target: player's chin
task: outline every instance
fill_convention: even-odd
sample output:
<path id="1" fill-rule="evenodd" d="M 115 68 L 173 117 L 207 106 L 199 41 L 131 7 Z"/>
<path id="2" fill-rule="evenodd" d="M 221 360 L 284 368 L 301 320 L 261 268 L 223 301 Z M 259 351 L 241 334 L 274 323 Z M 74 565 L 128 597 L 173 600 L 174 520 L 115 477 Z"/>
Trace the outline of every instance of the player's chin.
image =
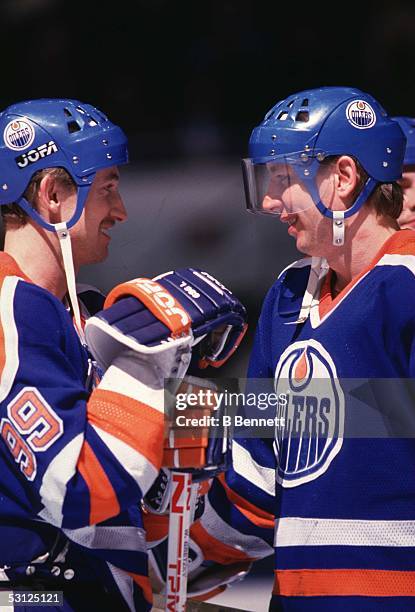
<path id="1" fill-rule="evenodd" d="M 100 263 L 106 260 L 109 254 L 109 247 L 107 246 L 102 250 L 101 251 L 98 255 L 96 263 Z"/>
<path id="2" fill-rule="evenodd" d="M 299 232 L 296 237 L 296 249 L 302 253 L 308 254 L 310 246 L 303 233 Z"/>
<path id="3" fill-rule="evenodd" d="M 322 257 L 321 248 L 317 245 L 311 241 L 306 239 L 304 236 L 297 236 L 296 247 L 299 252 L 309 257 L 313 256 L 318 257 Z"/>
<path id="4" fill-rule="evenodd" d="M 88 264 L 92 264 L 101 263 L 106 260 L 109 254 L 109 246 L 101 244 L 90 250 L 88 260 Z"/>
<path id="5" fill-rule="evenodd" d="M 98 260 L 97 262 L 102 262 L 108 257 L 111 237 L 106 234 L 100 234 L 99 239 L 96 246 L 96 252 Z"/>

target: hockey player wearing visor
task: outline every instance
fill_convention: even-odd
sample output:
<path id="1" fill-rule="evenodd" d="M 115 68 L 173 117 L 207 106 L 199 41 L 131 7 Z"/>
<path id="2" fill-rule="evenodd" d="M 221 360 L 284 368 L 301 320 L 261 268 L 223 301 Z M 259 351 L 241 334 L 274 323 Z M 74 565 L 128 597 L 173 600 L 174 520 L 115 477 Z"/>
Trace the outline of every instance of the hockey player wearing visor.
<path id="1" fill-rule="evenodd" d="M 204 271 L 189 269 L 163 274 L 158 281 L 138 278 L 116 287 L 107 298 L 89 289 L 78 298 L 75 278 L 81 266 L 106 259 L 112 226 L 126 219 L 126 211 L 118 190 L 119 166 L 128 162 L 127 141 L 123 131 L 93 106 L 72 100 L 46 99 L 17 103 L 0 114 L 0 203 L 5 229 L 5 248 L 0 257 L 0 589 L 22 587 L 63 592 L 64 602 L 48 601 L 64 612 L 147 610 L 151 609 L 151 589 L 147 575 L 147 545 L 140 504 L 159 474 L 163 456 L 164 422 L 164 378 L 182 378 L 188 368 L 192 347 L 197 345 L 202 364 L 219 366 L 231 355 L 245 329 L 245 310 L 226 288 Z M 209 446 L 193 435 L 191 449 L 199 458 L 199 465 L 182 465 L 179 450 L 168 447 L 178 462 L 174 467 L 221 469 L 224 447 L 208 455 Z"/>
<path id="2" fill-rule="evenodd" d="M 403 209 L 398 221 L 401 228 L 407 228 L 415 230 L 415 119 L 410 117 L 394 117 L 393 119 L 397 121 L 404 133 L 407 140 L 402 177 L 399 181 L 403 191 L 404 196 Z"/>
<path id="3" fill-rule="evenodd" d="M 299 92 L 278 103 L 251 134 L 248 159 L 244 160 L 244 177 L 249 211 L 278 215 L 307 256 L 283 270 L 265 298 L 258 325 L 248 373 L 252 386 L 257 378 L 268 379 L 275 394 L 285 393 L 286 402 L 277 411 L 285 425 L 270 432 L 270 438 L 256 437 L 253 430 L 233 441 L 233 467 L 211 487 L 200 525 L 211 535 L 210 561 L 220 563 L 226 546 L 228 564 L 232 555 L 239 560 L 265 557 L 275 551 L 275 581 L 270 610 L 299 612 L 408 611 L 415 609 L 415 498 L 413 394 L 409 380 L 415 376 L 415 235 L 410 229 L 399 230 L 397 220 L 402 210 L 401 174 L 405 148 L 405 134 L 372 96 L 354 88 L 330 87 Z"/>
<path id="4" fill-rule="evenodd" d="M 300 100 L 301 93 L 277 104 L 253 132 L 250 141 L 250 158 L 243 160 L 244 180 L 248 211 L 279 216 L 281 221 L 288 224 L 288 233 L 295 238 L 297 247 L 301 252 L 330 259 L 342 257 L 345 241 L 350 246 L 353 259 L 363 263 L 358 239 L 361 231 L 365 234 L 370 227 L 378 226 L 371 236 L 375 252 L 390 234 L 399 228 L 394 220 L 399 216 L 401 207 L 400 189 L 395 182 L 401 177 L 402 151 L 402 133 L 391 121 L 376 101 L 366 94 L 359 101 L 351 96 L 347 101 L 342 98 L 344 88 L 326 88 L 320 92 L 323 100 L 316 109 L 318 90 Z M 346 271 L 339 269 L 335 273 L 347 275 Z M 386 225 L 384 217 L 390 219 Z"/>

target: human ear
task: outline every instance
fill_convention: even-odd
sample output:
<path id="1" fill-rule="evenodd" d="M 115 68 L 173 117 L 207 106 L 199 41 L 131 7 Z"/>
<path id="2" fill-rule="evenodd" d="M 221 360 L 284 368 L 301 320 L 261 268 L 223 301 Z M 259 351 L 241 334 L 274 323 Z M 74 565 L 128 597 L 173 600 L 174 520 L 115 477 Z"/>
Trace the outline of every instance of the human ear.
<path id="1" fill-rule="evenodd" d="M 58 182 L 53 176 L 46 174 L 41 180 L 38 190 L 37 199 L 38 211 L 44 219 L 50 223 L 57 223 L 61 222 L 61 200 L 62 194 Z"/>
<path id="2" fill-rule="evenodd" d="M 359 175 L 355 160 L 351 156 L 343 155 L 337 159 L 335 169 L 336 190 L 340 198 L 344 201 L 349 200 L 351 196 L 353 196 L 357 187 L 359 179 Z"/>

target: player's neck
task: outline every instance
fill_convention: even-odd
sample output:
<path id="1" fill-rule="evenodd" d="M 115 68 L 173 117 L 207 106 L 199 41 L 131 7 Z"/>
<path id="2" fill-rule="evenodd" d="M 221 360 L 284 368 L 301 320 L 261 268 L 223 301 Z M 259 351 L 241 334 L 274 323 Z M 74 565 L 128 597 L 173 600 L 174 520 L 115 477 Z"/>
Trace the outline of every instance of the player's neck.
<path id="1" fill-rule="evenodd" d="M 346 227 L 345 240 L 345 246 L 336 250 L 334 249 L 327 259 L 329 266 L 335 271 L 336 275 L 335 291 L 339 292 L 370 265 L 383 245 L 398 228 L 397 224 L 393 221 L 381 224 L 375 215 L 368 215 L 364 220 Z"/>
<path id="2" fill-rule="evenodd" d="M 62 300 L 67 291 L 67 286 L 57 237 L 53 233 L 42 230 L 28 222 L 24 227 L 6 230 L 4 251 L 13 257 L 25 275 L 36 284 L 48 290 L 59 299 Z"/>

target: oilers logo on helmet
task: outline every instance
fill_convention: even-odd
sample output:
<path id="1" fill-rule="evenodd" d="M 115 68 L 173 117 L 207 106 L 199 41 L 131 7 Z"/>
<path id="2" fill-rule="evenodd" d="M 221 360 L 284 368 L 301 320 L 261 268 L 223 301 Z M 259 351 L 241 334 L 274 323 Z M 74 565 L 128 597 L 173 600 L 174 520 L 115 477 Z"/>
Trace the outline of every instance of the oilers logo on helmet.
<path id="1" fill-rule="evenodd" d="M 290 185 L 292 173 L 300 181 L 320 213 L 332 220 L 333 245 L 343 247 L 345 238 L 345 225 L 344 220 L 358 213 L 379 183 L 392 183 L 401 177 L 403 159 L 405 151 L 405 139 L 402 130 L 387 114 L 381 105 L 370 95 L 358 89 L 343 87 L 327 87 L 299 92 L 277 103 L 253 131 L 249 143 L 249 157 L 242 161 L 247 208 L 253 212 L 264 214 L 279 214 L 288 208 L 292 212 L 303 212 L 292 202 L 288 203 L 275 197 L 281 184 L 270 178 L 275 167 L 285 173 L 285 184 Z M 367 179 L 349 207 L 343 211 L 333 211 L 329 202 L 322 196 L 317 179 L 321 165 L 327 157 L 344 155 L 353 156 L 363 167 L 367 175 Z M 273 201 L 282 202 L 276 206 Z"/>
<path id="2" fill-rule="evenodd" d="M 280 357 L 275 372 L 275 390 L 277 394 L 285 394 L 287 402 L 278 406 L 280 420 L 285 426 L 276 430 L 275 445 L 278 466 L 277 479 L 282 486 L 288 488 L 297 486 L 315 479 L 325 472 L 342 447 L 345 412 L 344 407 L 345 403 L 344 394 L 336 374 L 336 368 L 329 354 L 320 343 L 314 340 L 308 340 L 295 343 L 289 346 Z"/>
<path id="3" fill-rule="evenodd" d="M 85 204 L 89 189 L 98 170 L 128 162 L 127 140 L 122 130 L 111 122 L 95 107 L 75 100 L 63 99 L 41 99 L 16 103 L 0 113 L 0 134 L 3 133 L 4 144 L 0 141 L 0 182 L 3 186 L 0 195 L 0 205 L 6 205 L 14 202 L 20 205 L 30 217 L 42 227 L 50 231 L 56 231 L 56 228 L 39 214 L 24 197 L 24 193 L 35 171 L 51 167 L 63 167 L 71 176 L 78 188 L 78 195 L 76 208 L 71 218 L 65 222 L 69 230 L 79 219 Z M 17 157 L 11 151 L 25 151 Z"/>
<path id="4" fill-rule="evenodd" d="M 376 122 L 376 116 L 375 112 L 368 102 L 361 100 L 357 100 L 349 103 L 346 109 L 346 116 L 350 124 L 354 127 L 358 129 L 366 129 L 370 128 L 374 126 Z"/>
<path id="5" fill-rule="evenodd" d="M 3 133 L 4 141 L 7 147 L 13 150 L 23 150 L 29 147 L 33 143 L 35 136 L 35 131 L 31 124 L 27 121 L 19 119 L 10 121 L 5 128 Z"/>

